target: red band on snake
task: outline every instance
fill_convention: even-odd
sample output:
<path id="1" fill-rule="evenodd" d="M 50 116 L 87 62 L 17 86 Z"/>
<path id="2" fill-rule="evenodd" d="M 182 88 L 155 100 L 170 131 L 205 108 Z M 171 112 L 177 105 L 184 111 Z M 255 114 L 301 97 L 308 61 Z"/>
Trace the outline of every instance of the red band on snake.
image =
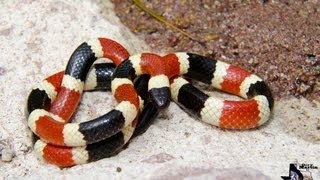
<path id="1" fill-rule="evenodd" d="M 267 121 L 273 106 L 273 99 L 270 91 L 266 84 L 258 77 L 238 67 L 219 61 L 195 54 L 187 53 L 177 53 L 169 54 L 163 57 L 149 53 L 144 53 L 130 56 L 122 46 L 111 40 L 101 38 L 81 44 L 72 55 L 64 74 L 60 73 L 50 77 L 39 85 L 34 91 L 44 91 L 44 93 L 36 92 L 37 96 L 48 96 L 48 98 L 42 98 L 43 102 L 34 102 L 33 98 L 28 97 L 35 107 L 28 107 L 30 114 L 28 121 L 29 127 L 43 140 L 53 145 L 48 145 L 40 141 L 36 145 L 46 159 L 61 166 L 68 166 L 88 162 L 88 157 L 81 160 L 74 160 L 75 154 L 79 153 L 85 154 L 89 152 L 87 144 L 106 141 L 105 146 L 110 145 L 110 151 L 117 151 L 114 144 L 120 139 L 115 137 L 128 135 L 128 137 L 121 137 L 125 140 L 120 143 L 120 148 L 131 136 L 135 126 L 135 120 L 142 105 L 141 101 L 133 85 L 133 79 L 147 73 L 151 76 L 148 85 L 148 91 L 156 109 L 168 107 L 171 95 L 174 101 L 191 114 L 197 114 L 202 121 L 222 128 L 235 129 L 245 129 L 257 127 Z M 112 60 L 118 66 L 113 74 L 111 85 L 112 92 L 119 103 L 114 110 L 94 120 L 82 123 L 66 123 L 72 115 L 79 101 L 88 72 L 94 61 L 101 57 L 106 57 Z M 222 100 L 206 95 L 179 76 L 185 76 L 208 84 L 221 90 L 250 100 L 238 101 Z M 82 146 L 78 148 L 63 147 L 68 151 L 57 150 L 55 145 L 66 146 Z M 63 161 L 63 152 L 69 160 Z M 90 89 L 94 85 L 85 85 Z M 54 102 L 50 106 L 47 101 Z M 51 154 L 48 158 L 45 154 Z M 57 152 L 58 156 L 52 155 Z"/>

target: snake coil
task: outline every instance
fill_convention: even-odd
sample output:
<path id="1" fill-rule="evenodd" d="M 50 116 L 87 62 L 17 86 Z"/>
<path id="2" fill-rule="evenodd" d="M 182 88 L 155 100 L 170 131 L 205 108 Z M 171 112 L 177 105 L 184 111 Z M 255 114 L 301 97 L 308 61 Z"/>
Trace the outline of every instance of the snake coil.
<path id="1" fill-rule="evenodd" d="M 182 52 L 174 53 L 163 56 L 150 53 L 143 53 L 130 56 L 126 49 L 115 41 L 104 38 L 99 38 L 91 40 L 80 45 L 71 56 L 64 72 L 57 73 L 47 78 L 36 86 L 29 94 L 27 108 L 29 113 L 28 122 L 29 127 L 39 139 L 35 144 L 35 150 L 38 156 L 53 164 L 64 167 L 95 161 L 112 155 L 120 151 L 133 135 L 139 135 L 145 131 L 156 117 L 159 111 L 168 107 L 171 99 L 190 114 L 198 116 L 202 121 L 222 128 L 233 129 L 246 129 L 258 127 L 268 120 L 273 106 L 273 98 L 269 88 L 262 79 L 236 66 L 195 54 Z M 80 100 L 83 91 L 102 90 L 111 90 L 118 104 L 113 110 L 95 119 L 80 123 L 70 123 L 70 119 L 74 112 Z M 223 91 L 239 96 L 248 100 L 235 101 L 218 99 L 207 95 L 182 78 L 182 76 L 203 82 Z M 113 63 L 93 64 L 95 60 L 101 58 L 109 58 Z"/>

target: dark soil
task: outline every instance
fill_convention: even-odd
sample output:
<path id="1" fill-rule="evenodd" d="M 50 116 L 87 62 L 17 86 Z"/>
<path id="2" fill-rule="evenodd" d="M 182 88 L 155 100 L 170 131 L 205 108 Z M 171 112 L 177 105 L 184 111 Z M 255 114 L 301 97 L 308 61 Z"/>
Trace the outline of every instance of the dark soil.
<path id="1" fill-rule="evenodd" d="M 210 0 L 193 1 L 189 0 L 141 0 L 147 7 L 163 17 L 168 21 L 194 36 L 198 40 L 192 40 L 161 23 L 135 5 L 132 0 L 113 0 L 116 12 L 122 21 L 126 25 L 135 33 L 146 41 L 155 52 L 166 53 L 176 51 L 186 51 L 204 55 L 238 65 L 256 74 L 268 82 L 276 98 L 293 96 L 320 100 L 320 2 L 303 0 L 258 0 L 254 1 L 242 0 L 222 0 L 218 1 Z"/>

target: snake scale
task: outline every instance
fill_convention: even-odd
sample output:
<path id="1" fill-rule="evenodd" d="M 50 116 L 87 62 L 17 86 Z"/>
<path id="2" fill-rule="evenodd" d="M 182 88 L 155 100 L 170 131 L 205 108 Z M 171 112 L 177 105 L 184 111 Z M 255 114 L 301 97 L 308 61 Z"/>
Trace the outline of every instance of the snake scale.
<path id="1" fill-rule="evenodd" d="M 143 133 L 152 123 L 156 118 L 159 112 L 167 108 L 170 103 L 171 99 L 191 115 L 195 115 L 204 122 L 221 128 L 232 129 L 248 129 L 258 127 L 268 120 L 273 107 L 273 98 L 270 90 L 265 82 L 257 76 L 245 70 L 233 65 L 196 54 L 183 52 L 172 53 L 162 56 L 151 53 L 141 53 L 130 56 L 126 49 L 118 43 L 110 39 L 104 38 L 97 38 L 83 43 L 74 51 L 69 60 L 66 69 L 47 78 L 38 84 L 31 92 L 27 100 L 28 120 L 28 125 L 37 139 L 34 148 L 38 156 L 48 162 L 64 167 L 91 162 L 113 155 L 121 150 L 132 137 Z M 113 110 L 95 119 L 80 123 L 73 123 L 69 121 L 79 103 L 83 91 L 106 90 L 111 90 L 118 104 Z M 224 100 L 209 96 L 186 81 L 183 77 L 193 79 L 210 85 L 215 88 L 225 92 L 239 96 L 245 99 L 240 101 Z M 113 63 L 93 64 L 98 58 L 109 58 Z"/>

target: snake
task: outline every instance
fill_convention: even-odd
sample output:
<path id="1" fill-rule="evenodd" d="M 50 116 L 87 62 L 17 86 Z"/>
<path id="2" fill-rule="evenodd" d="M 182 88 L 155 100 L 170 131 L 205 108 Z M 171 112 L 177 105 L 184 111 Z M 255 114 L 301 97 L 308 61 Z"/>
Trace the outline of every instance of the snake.
<path id="1" fill-rule="evenodd" d="M 158 113 L 158 108 L 152 103 L 145 102 L 146 106 L 142 111 L 140 116 L 137 130 L 134 131 L 137 121 L 135 117 L 130 111 L 126 111 L 125 104 L 110 112 L 88 123 L 67 123 L 76 107 L 83 90 L 110 89 L 110 77 L 114 69 L 110 64 L 96 64 L 92 71 L 88 76 L 82 74 L 88 72 L 93 61 L 101 57 L 107 57 L 116 65 L 127 58 L 129 54 L 121 45 L 116 42 L 109 39 L 99 38 L 81 44 L 72 55 L 64 72 L 57 73 L 47 78 L 36 86 L 29 95 L 27 109 L 29 114 L 28 119 L 28 124 L 31 129 L 40 140 L 36 142 L 34 148 L 40 158 L 62 167 L 72 166 L 89 162 L 109 156 L 125 145 L 133 134 L 135 136 L 144 132 L 151 123 L 150 120 L 154 119 Z M 55 143 L 61 141 L 61 137 L 66 137 L 66 141 L 72 142 L 72 136 L 75 137 L 80 134 L 75 130 L 74 126 L 82 127 L 89 137 L 96 137 L 105 132 L 101 127 L 105 126 L 105 129 L 110 129 L 108 136 L 98 143 L 89 142 L 84 145 L 68 145 L 70 147 L 60 146 Z M 139 110 L 143 108 L 142 100 L 146 100 L 146 77 L 142 77 L 135 82 L 137 91 L 136 96 L 138 98 L 139 106 L 134 106 Z M 48 139 L 44 138 L 41 133 L 50 133 L 53 128 L 54 131 Z M 129 122 L 124 122 L 128 117 L 133 119 Z M 67 131 L 61 131 L 62 127 L 66 127 Z M 86 84 L 83 80 L 87 77 Z M 138 93 L 143 98 L 138 97 Z M 132 88 L 128 91 L 133 91 Z"/>
<path id="2" fill-rule="evenodd" d="M 232 129 L 248 129 L 258 127 L 267 121 L 273 108 L 274 101 L 270 90 L 265 82 L 257 76 L 239 67 L 203 56 L 191 53 L 179 52 L 161 56 L 151 53 L 142 53 L 130 56 L 122 46 L 114 41 L 103 38 L 98 38 L 82 44 L 72 54 L 64 73 L 60 73 L 61 85 L 59 93 L 51 91 L 57 87 L 49 83 L 50 77 L 31 92 L 40 91 L 41 96 L 47 96 L 44 101 L 52 100 L 49 102 L 41 103 L 31 108 L 31 104 L 36 104 L 38 97 L 30 94 L 28 100 L 28 108 L 29 112 L 28 125 L 35 135 L 40 137 L 41 141 L 37 141 L 35 148 L 40 157 L 46 157 L 46 160 L 63 167 L 95 161 L 118 151 L 130 138 L 134 132 L 138 116 L 143 107 L 142 99 L 138 94 L 133 84 L 135 79 L 144 75 L 149 75 L 147 82 L 144 86 L 148 88 L 143 94 L 148 94 L 152 111 L 151 115 L 146 115 L 142 118 L 146 125 L 142 124 L 144 131 L 150 124 L 148 119 L 154 119 L 158 111 L 168 107 L 171 99 L 190 114 L 195 115 L 205 122 L 221 128 Z M 90 90 L 101 87 L 97 80 L 91 82 L 89 78 L 94 79 L 94 73 L 87 75 L 90 68 L 95 60 L 102 57 L 106 57 L 112 60 L 117 68 L 113 70 L 113 74 L 111 78 L 111 89 L 112 93 L 119 104 L 112 110 L 106 114 L 93 120 L 82 123 L 67 123 L 75 110 L 84 89 Z M 218 89 L 241 97 L 248 100 L 235 101 L 222 100 L 209 96 L 192 85 L 181 76 L 193 79 L 210 85 Z M 98 153 L 90 153 L 99 147 L 108 147 L 104 156 Z M 68 155 L 53 148 L 70 149 Z M 110 72 L 109 67 L 103 65 L 104 71 Z M 68 156 L 70 162 L 66 162 L 64 155 Z M 65 106 L 70 106 L 69 110 L 65 110 Z M 44 151 L 49 146 L 53 149 Z M 55 151 L 57 156 L 53 155 Z"/>
<path id="3" fill-rule="evenodd" d="M 267 84 L 259 77 L 237 66 L 196 54 L 184 52 L 179 52 L 166 55 L 164 57 L 152 55 L 153 59 L 152 63 L 155 64 L 155 68 L 159 67 L 156 62 L 164 63 L 166 68 L 161 75 L 156 76 L 158 89 L 169 86 L 173 100 L 180 106 L 191 114 L 196 116 L 201 120 L 207 123 L 221 128 L 230 129 L 248 129 L 257 127 L 263 124 L 269 119 L 274 103 L 271 91 Z M 141 53 L 129 57 L 129 59 L 120 64 L 116 69 L 112 81 L 130 81 L 142 74 L 147 73 L 152 73 L 153 69 L 144 68 L 146 57 L 151 56 L 150 53 Z M 213 87 L 222 91 L 242 97 L 247 100 L 234 101 L 236 100 L 222 100 L 214 97 L 210 97 L 193 86 L 180 76 L 187 77 L 208 84 Z M 167 78 L 163 78 L 163 74 L 167 76 Z"/>
<path id="4" fill-rule="evenodd" d="M 132 126 L 127 127 L 113 136 L 102 141 L 85 146 L 77 147 L 68 147 L 51 145 L 41 140 L 36 136 L 37 141 L 34 146 L 34 148 L 38 157 L 46 161 L 61 167 L 67 167 L 92 162 L 104 158 L 109 157 L 119 152 L 128 141 L 131 136 L 135 137 L 143 133 L 151 124 L 159 113 L 159 111 L 154 104 L 148 101 L 147 92 L 147 85 L 149 78 L 148 76 L 140 76 L 134 83 L 136 89 L 139 95 L 144 101 L 144 107 L 139 117 L 138 122 L 134 131 Z M 61 83 L 63 76 L 63 72 L 60 72 L 48 77 L 35 88 L 31 92 L 28 99 L 28 112 L 31 112 L 36 109 L 41 108 L 48 109 L 52 100 L 54 100 L 55 96 L 48 96 L 47 92 L 49 92 L 50 86 L 40 86 L 40 84 L 50 84 L 56 88 L 51 91 L 58 93 L 60 88 Z M 90 71 L 85 82 L 84 90 L 89 91 L 104 90 L 102 91 L 111 90 L 111 76 L 115 68 L 114 63 L 101 63 L 99 64 L 94 64 L 93 68 Z"/>

